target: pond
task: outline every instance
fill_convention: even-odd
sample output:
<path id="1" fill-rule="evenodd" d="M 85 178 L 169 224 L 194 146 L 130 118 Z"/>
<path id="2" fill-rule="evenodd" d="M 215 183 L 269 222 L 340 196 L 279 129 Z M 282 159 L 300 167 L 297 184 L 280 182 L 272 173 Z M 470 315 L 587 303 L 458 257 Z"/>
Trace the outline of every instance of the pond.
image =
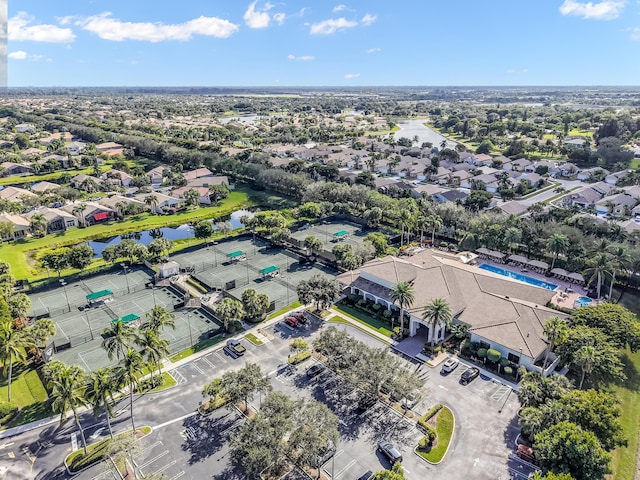
<path id="1" fill-rule="evenodd" d="M 156 238 L 165 238 L 172 241 L 190 238 L 194 238 L 193 227 L 189 224 L 185 224 L 175 227 L 166 227 L 112 237 L 86 242 L 94 251 L 94 257 L 101 257 L 102 253 L 106 247 L 119 244 L 124 238 L 130 238 L 143 245 L 147 245 Z M 255 214 L 245 209 L 233 212 L 228 219 L 234 229 L 244 227 L 240 220 L 242 216 L 246 215 L 251 217 Z M 214 223 L 225 221 L 224 217 L 219 219 L 213 219 Z"/>
<path id="2" fill-rule="evenodd" d="M 446 140 L 448 148 L 455 148 L 456 142 L 453 141 L 446 138 L 436 131 L 424 125 L 425 120 L 415 119 L 410 120 L 402 120 L 397 122 L 399 130 L 394 133 L 394 137 L 396 140 L 402 137 L 405 137 L 411 140 L 416 136 L 418 137 L 419 144 L 427 142 L 432 143 L 434 147 L 440 148 L 440 145 L 443 140 Z"/>

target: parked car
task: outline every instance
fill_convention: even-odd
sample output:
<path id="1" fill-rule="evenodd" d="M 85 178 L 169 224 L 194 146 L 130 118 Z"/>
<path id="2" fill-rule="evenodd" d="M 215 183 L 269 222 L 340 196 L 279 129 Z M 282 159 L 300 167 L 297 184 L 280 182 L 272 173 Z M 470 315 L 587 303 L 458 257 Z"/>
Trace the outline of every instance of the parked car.
<path id="1" fill-rule="evenodd" d="M 406 409 L 406 410 L 410 410 L 414 407 L 417 402 L 417 396 L 411 393 L 406 396 L 406 397 L 402 399 L 401 403 L 402 407 Z"/>
<path id="2" fill-rule="evenodd" d="M 246 348 L 241 344 L 239 340 L 233 339 L 229 339 L 227 343 L 223 350 L 233 357 L 236 358 L 245 354 Z"/>
<path id="3" fill-rule="evenodd" d="M 370 395 L 362 397 L 361 397 L 358 402 L 357 411 L 359 413 L 363 413 L 376 404 L 378 399 L 374 396 Z"/>
<path id="4" fill-rule="evenodd" d="M 527 445 L 520 444 L 518 447 L 516 451 L 516 455 L 527 462 L 535 464 L 535 456 L 534 451 L 532 448 L 525 446 Z"/>
<path id="5" fill-rule="evenodd" d="M 297 319 L 300 324 L 304 324 L 307 322 L 307 318 L 304 312 L 294 312 L 289 315 Z"/>
<path id="6" fill-rule="evenodd" d="M 463 385 L 466 385 L 472 381 L 479 376 L 480 372 L 478 368 L 474 367 L 470 367 L 463 373 L 460 379 L 460 383 Z"/>
<path id="7" fill-rule="evenodd" d="M 448 358 L 444 363 L 441 370 L 441 374 L 448 374 L 454 371 L 459 365 L 460 364 L 458 360 L 453 358 Z"/>
<path id="8" fill-rule="evenodd" d="M 402 454 L 396 448 L 394 445 L 387 441 L 383 441 L 378 444 L 378 449 L 381 453 L 385 455 L 391 464 L 393 465 L 397 462 L 402 462 L 403 460 Z"/>
<path id="9" fill-rule="evenodd" d="M 323 364 L 315 364 L 308 369 L 306 373 L 309 378 L 312 378 L 322 373 L 326 368 Z"/>
<path id="10" fill-rule="evenodd" d="M 284 322 L 288 325 L 295 328 L 296 327 L 300 324 L 299 323 L 298 319 L 292 316 L 287 316 L 286 318 L 285 316 Z"/>
<path id="11" fill-rule="evenodd" d="M 374 477 L 374 473 L 372 471 L 368 471 L 366 472 L 357 479 L 359 480 L 370 480 Z"/>

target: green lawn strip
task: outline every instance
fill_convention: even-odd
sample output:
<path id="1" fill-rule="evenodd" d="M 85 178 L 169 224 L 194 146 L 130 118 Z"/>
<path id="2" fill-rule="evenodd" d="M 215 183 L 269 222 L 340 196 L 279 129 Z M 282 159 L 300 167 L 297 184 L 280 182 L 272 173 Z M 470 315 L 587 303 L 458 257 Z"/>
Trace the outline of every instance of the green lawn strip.
<path id="1" fill-rule="evenodd" d="M 220 334 L 203 342 L 199 343 L 180 352 L 170 357 L 170 362 L 175 362 L 185 358 L 204 349 L 221 342 L 226 338 L 226 335 Z"/>
<path id="2" fill-rule="evenodd" d="M 259 346 L 263 345 L 263 343 L 256 335 L 252 333 L 249 333 L 245 335 L 245 338 L 251 342 L 253 344 L 257 346 Z"/>
<path id="3" fill-rule="evenodd" d="M 311 352 L 307 351 L 302 351 L 304 352 L 299 352 L 294 355 L 288 357 L 288 363 L 292 365 L 297 365 L 310 358 L 311 356 Z"/>
<path id="4" fill-rule="evenodd" d="M 80 174 L 93 175 L 94 171 L 93 167 L 88 167 L 83 169 L 65 170 L 40 175 L 16 176 L 0 178 L 0 185 L 15 185 L 29 183 L 35 183 L 45 181 L 49 181 L 57 179 L 65 173 L 67 173 L 73 176 Z M 101 171 L 107 171 L 111 169 L 111 166 L 107 165 L 101 167 Z"/>
<path id="5" fill-rule="evenodd" d="M 86 457 L 82 448 L 71 453 L 65 460 L 65 466 L 67 466 L 71 472 L 76 473 L 83 469 L 102 461 L 104 457 L 108 452 L 109 446 L 111 442 L 111 438 L 108 438 L 87 446 L 87 453 Z M 137 429 L 139 431 L 143 432 L 143 434 L 140 438 L 151 433 L 151 427 L 144 426 Z M 130 435 L 131 433 L 127 431 L 114 436 L 114 438 L 123 435 Z"/>
<path id="6" fill-rule="evenodd" d="M 11 402 L 20 408 L 20 412 L 9 422 L 1 427 L 0 429 L 9 428 L 17 426 L 52 416 L 53 413 L 47 400 L 48 396 L 44 386 L 37 371 L 18 364 L 14 366 L 13 379 L 11 385 Z M 0 373 L 0 400 L 7 401 L 7 393 L 8 389 L 5 375 Z"/>
<path id="7" fill-rule="evenodd" d="M 627 447 L 619 447 L 612 452 L 611 468 L 614 480 L 633 480 L 636 476 L 636 467 L 638 448 L 638 441 L 640 429 L 640 410 L 638 406 L 640 402 L 640 351 L 632 353 L 628 350 L 623 358 L 625 365 L 625 372 L 629 379 L 624 385 L 612 385 L 610 389 L 620 402 L 621 414 L 620 420 L 623 430 L 623 434 L 628 443 Z"/>
<path id="8" fill-rule="evenodd" d="M 432 463 L 440 463 L 446 453 L 452 437 L 455 423 L 453 414 L 450 409 L 444 406 L 437 415 L 436 419 L 437 445 L 428 452 L 417 450 L 415 451 L 423 458 Z"/>
<path id="9" fill-rule="evenodd" d="M 177 385 L 176 380 L 167 372 L 162 372 L 162 383 L 158 386 L 150 390 L 146 391 L 141 391 L 137 393 L 152 393 L 159 392 Z M 157 377 L 157 372 L 154 372 L 154 377 L 158 378 Z"/>
<path id="10" fill-rule="evenodd" d="M 530 198 L 539 194 L 558 187 L 560 184 L 558 183 L 550 182 L 550 185 L 549 185 L 544 188 L 536 190 L 524 196 L 518 198 L 518 200 L 521 200 Z M 566 192 L 561 194 L 563 195 L 567 193 Z"/>
<path id="11" fill-rule="evenodd" d="M 576 186 L 568 190 L 561 192 L 546 200 L 541 203 L 546 204 L 548 204 L 568 194 L 573 191 L 584 188 L 580 186 Z"/>
<path id="12" fill-rule="evenodd" d="M 354 324 L 354 323 L 339 316 L 334 316 L 330 318 L 327 321 L 331 323 L 340 323 L 349 325 L 354 328 L 356 328 L 361 331 L 369 335 L 372 334 L 367 330 L 363 328 L 358 324 Z"/>
<path id="13" fill-rule="evenodd" d="M 366 313 L 354 309 L 346 305 L 340 304 L 336 304 L 333 308 L 344 315 L 378 332 L 387 337 L 391 338 L 393 332 L 384 322 Z"/>
<path id="14" fill-rule="evenodd" d="M 267 317 L 268 320 L 272 319 L 284 314 L 301 306 L 301 302 L 297 301 L 272 313 Z"/>

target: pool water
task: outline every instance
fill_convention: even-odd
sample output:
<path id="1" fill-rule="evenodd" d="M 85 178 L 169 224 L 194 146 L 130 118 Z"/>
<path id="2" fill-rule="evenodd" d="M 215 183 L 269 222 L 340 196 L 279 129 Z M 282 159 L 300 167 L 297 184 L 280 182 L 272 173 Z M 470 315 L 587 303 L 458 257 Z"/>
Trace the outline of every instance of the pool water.
<path id="1" fill-rule="evenodd" d="M 574 303 L 575 307 L 580 307 L 589 305 L 593 301 L 590 297 L 580 296 Z"/>
<path id="2" fill-rule="evenodd" d="M 488 264 L 482 264 L 478 268 L 485 270 L 505 276 L 537 287 L 552 291 L 558 288 L 558 285 L 531 277 L 523 274 L 504 269 L 503 268 Z"/>

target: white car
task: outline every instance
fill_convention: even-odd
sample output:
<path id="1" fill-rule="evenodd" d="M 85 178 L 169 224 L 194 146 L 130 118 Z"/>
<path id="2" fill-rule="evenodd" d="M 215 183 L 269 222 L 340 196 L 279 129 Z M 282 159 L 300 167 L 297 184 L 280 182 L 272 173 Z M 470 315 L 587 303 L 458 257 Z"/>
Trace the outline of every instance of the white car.
<path id="1" fill-rule="evenodd" d="M 441 374 L 447 374 L 453 372 L 459 365 L 459 361 L 456 359 L 452 358 L 448 358 L 444 363 L 441 370 Z"/>

